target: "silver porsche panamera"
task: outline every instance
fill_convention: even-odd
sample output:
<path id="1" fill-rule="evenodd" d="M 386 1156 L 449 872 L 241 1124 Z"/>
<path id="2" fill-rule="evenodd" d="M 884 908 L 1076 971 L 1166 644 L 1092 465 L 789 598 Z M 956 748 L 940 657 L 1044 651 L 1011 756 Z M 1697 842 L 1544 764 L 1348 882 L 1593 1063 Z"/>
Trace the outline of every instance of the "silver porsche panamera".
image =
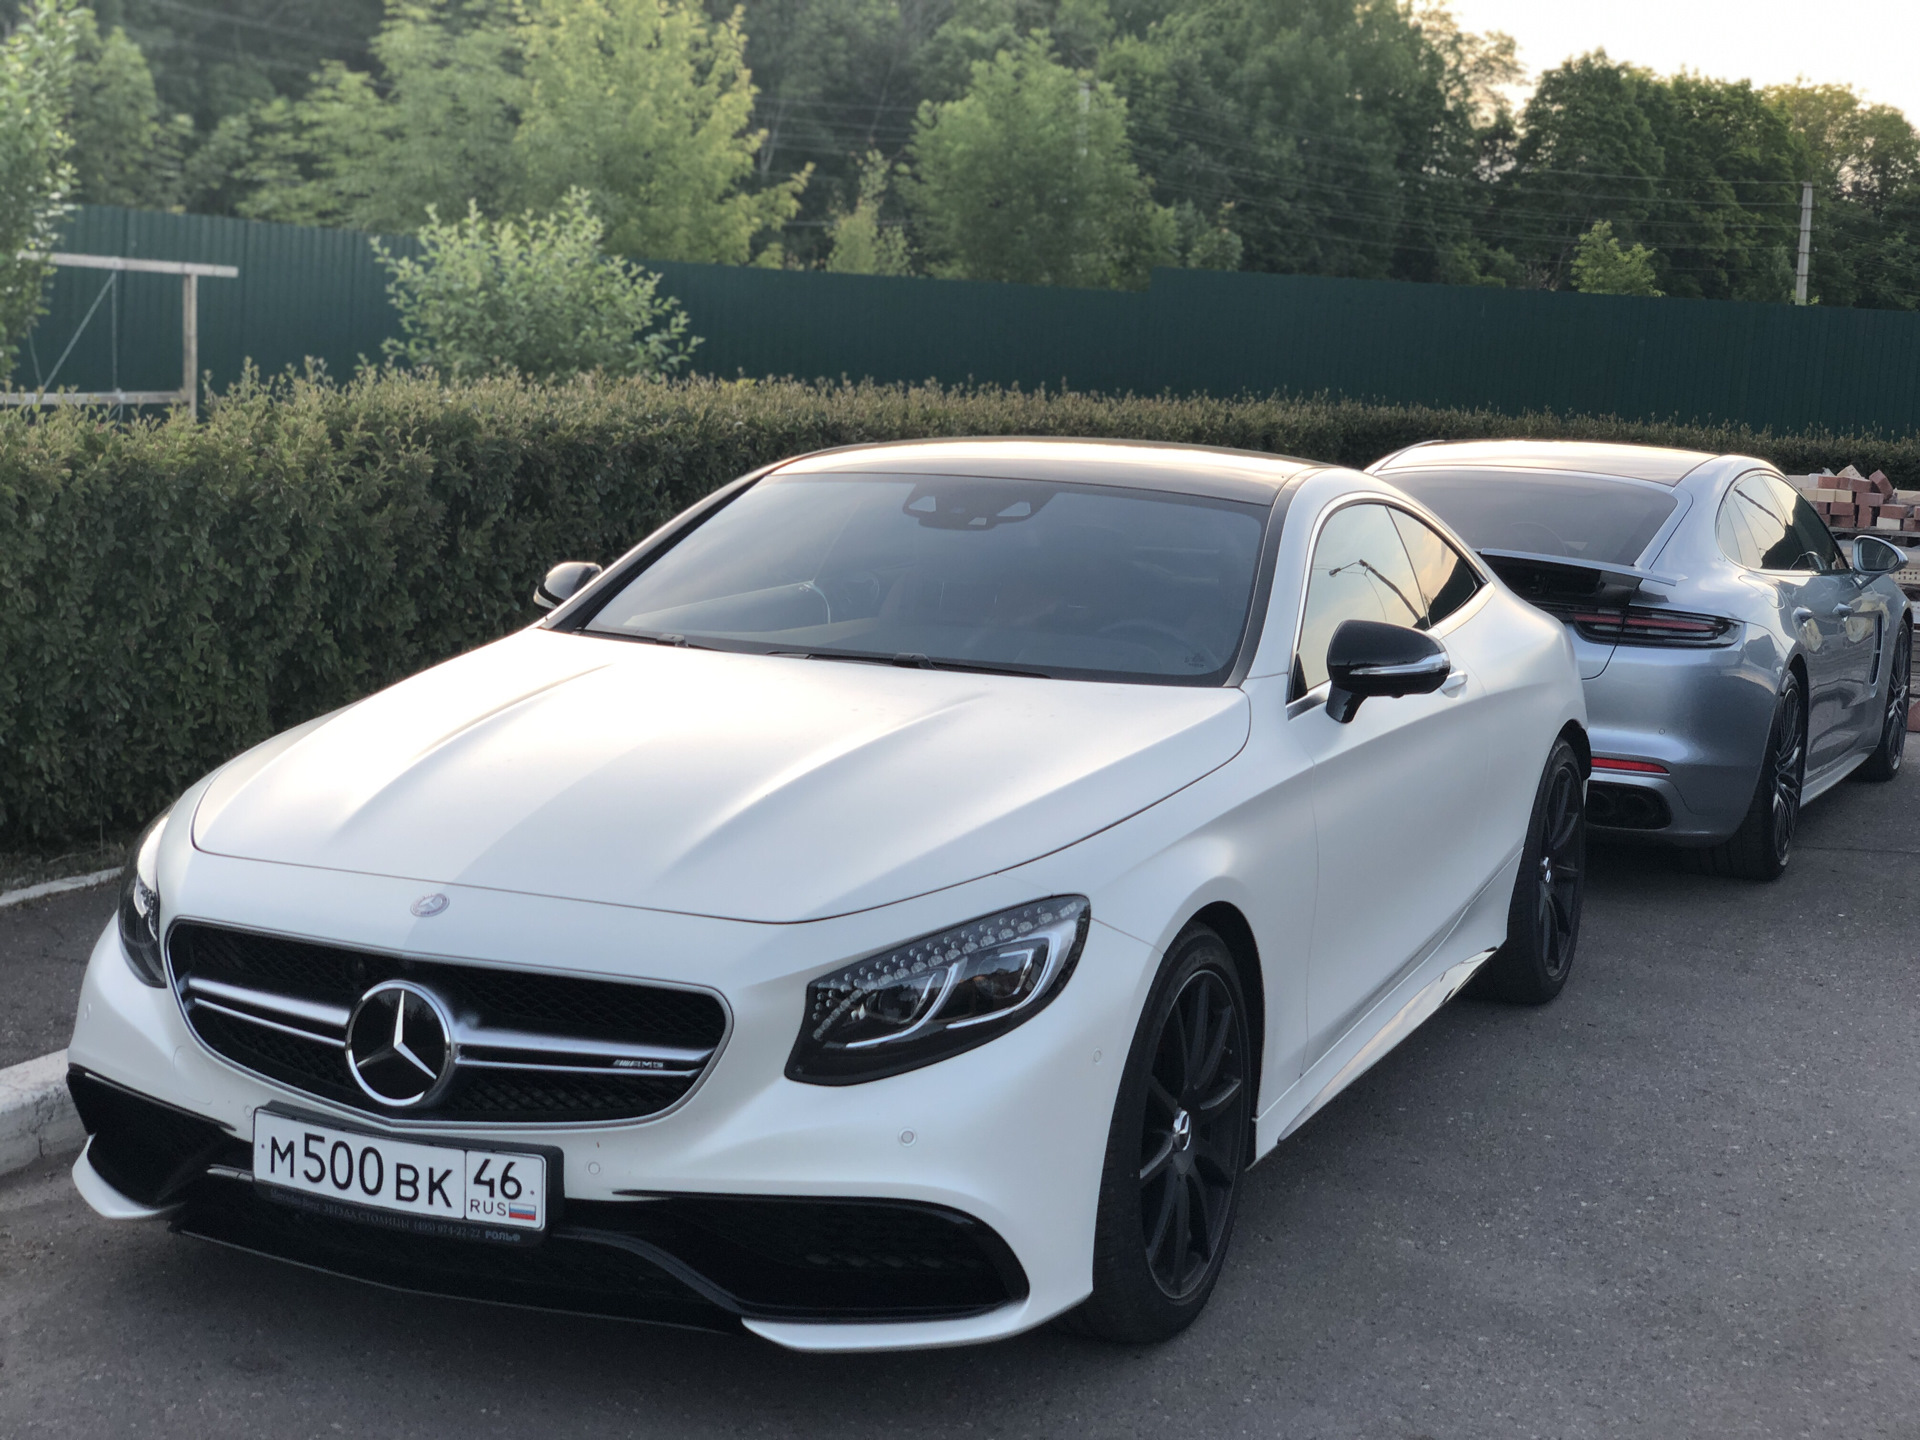
<path id="1" fill-rule="evenodd" d="M 1905 597 L 1892 577 L 1906 554 L 1886 541 L 1864 535 L 1845 547 L 1771 464 L 1748 457 L 1646 447 L 1562 442 L 1425 443 L 1393 454 L 1368 467 L 1445 518 L 1516 592 L 1567 624 L 1584 680 L 1594 752 L 1588 819 L 1596 831 L 1684 846 L 1710 871 L 1759 879 L 1776 877 L 1788 862 L 1800 806 L 1848 777 L 1890 780 L 1901 764 L 1909 699 L 1912 626 Z"/>

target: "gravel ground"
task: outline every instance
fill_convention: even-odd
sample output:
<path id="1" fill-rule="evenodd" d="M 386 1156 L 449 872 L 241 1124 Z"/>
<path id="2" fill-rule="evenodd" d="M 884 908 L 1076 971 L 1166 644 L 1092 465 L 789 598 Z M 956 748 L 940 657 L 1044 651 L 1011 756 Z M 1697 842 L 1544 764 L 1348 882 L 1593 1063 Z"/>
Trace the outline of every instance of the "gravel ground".
<path id="1" fill-rule="evenodd" d="M 1655 852 L 1596 855 L 1579 966 L 1566 994 L 1540 1011 L 1454 1003 L 1253 1171 L 1228 1270 L 1209 1310 L 1187 1334 L 1157 1349 L 1111 1348 L 1048 1330 L 980 1350 L 856 1358 L 794 1357 L 763 1343 L 429 1300 L 382 1291 L 91 1216 L 51 1165 L 0 1182 L 0 1434 L 11 1436 L 817 1436 L 1287 1436 L 1292 1437 L 1915 1436 L 1920 1414 L 1920 1082 L 1911 1040 L 1920 1023 L 1920 785 L 1912 771 L 1891 786 L 1845 785 L 1809 810 L 1792 871 L 1771 887 L 1684 875 Z M 16 917 L 0 919 L 0 954 L 17 964 Z"/>

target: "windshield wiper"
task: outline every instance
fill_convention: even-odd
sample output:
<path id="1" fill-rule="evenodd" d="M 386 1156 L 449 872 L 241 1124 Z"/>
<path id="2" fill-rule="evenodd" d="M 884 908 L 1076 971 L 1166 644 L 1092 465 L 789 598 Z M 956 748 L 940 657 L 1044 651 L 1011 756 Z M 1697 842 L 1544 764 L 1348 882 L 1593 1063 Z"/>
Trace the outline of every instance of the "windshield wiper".
<path id="1" fill-rule="evenodd" d="M 928 669 L 1029 678 L 1054 678 L 1049 672 L 1036 668 L 1016 668 L 986 665 L 940 659 L 917 653 L 905 653 L 888 655 L 869 652 L 830 650 L 809 650 L 805 651 L 778 651 L 773 653 L 808 659 L 834 660 L 919 669 Z"/>
<path id="2" fill-rule="evenodd" d="M 717 651 L 722 647 L 689 640 L 686 636 L 675 633 L 652 633 L 633 631 L 616 631 L 608 630 L 595 633 L 677 648 Z"/>

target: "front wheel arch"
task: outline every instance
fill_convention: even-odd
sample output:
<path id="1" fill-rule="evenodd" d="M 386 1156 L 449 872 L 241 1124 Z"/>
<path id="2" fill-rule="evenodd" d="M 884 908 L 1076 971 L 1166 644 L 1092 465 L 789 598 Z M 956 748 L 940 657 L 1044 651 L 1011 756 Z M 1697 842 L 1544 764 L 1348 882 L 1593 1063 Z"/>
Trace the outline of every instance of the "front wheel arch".
<path id="1" fill-rule="evenodd" d="M 1251 926 L 1238 908 L 1228 901 L 1217 901 L 1202 908 L 1179 927 L 1183 934 L 1191 924 L 1203 924 L 1214 931 L 1229 950 L 1246 1002 L 1250 1052 L 1250 1083 L 1254 1101 L 1249 1112 L 1248 1164 L 1258 1159 L 1257 1126 L 1266 1034 L 1266 998 L 1257 943 Z"/>

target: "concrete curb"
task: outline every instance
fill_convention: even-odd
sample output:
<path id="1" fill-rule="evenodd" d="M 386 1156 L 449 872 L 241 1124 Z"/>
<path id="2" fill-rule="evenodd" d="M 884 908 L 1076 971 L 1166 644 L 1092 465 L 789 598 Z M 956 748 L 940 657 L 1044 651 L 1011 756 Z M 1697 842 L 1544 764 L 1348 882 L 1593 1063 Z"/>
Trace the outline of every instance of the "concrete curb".
<path id="1" fill-rule="evenodd" d="M 0 910 L 56 894 L 103 884 L 117 877 L 121 873 L 117 868 L 84 875 L 49 881 L 0 894 Z"/>
<path id="2" fill-rule="evenodd" d="M 10 1174 L 43 1158 L 76 1153 L 85 1141 L 85 1132 L 66 1085 L 67 1054 L 64 1049 L 0 1070 L 0 1175 Z"/>

